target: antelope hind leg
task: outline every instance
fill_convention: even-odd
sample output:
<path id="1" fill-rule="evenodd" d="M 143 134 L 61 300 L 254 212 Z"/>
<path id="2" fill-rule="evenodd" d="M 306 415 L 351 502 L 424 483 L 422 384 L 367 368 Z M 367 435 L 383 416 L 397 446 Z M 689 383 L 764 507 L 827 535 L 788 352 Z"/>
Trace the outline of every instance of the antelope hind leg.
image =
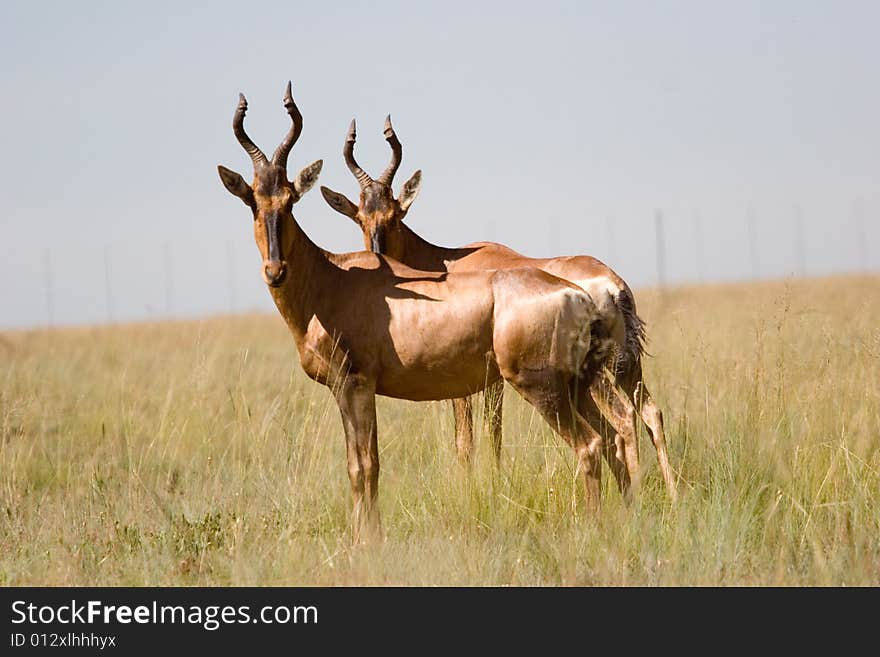
<path id="1" fill-rule="evenodd" d="M 594 426 L 598 426 L 602 439 L 602 448 L 603 454 L 616 481 L 619 491 L 627 501 L 631 498 L 631 478 L 626 462 L 623 438 L 613 430 L 610 424 L 603 417 L 599 417 L 597 421 L 590 423 Z M 579 407 L 578 412 L 586 417 L 587 410 Z"/>
<path id="2" fill-rule="evenodd" d="M 668 456 L 663 421 L 662 412 L 643 382 L 640 379 L 635 388 L 633 397 L 642 419 L 646 426 L 656 449 L 659 466 L 670 498 L 674 503 L 677 499 L 677 488 L 671 472 Z"/>
<path id="3" fill-rule="evenodd" d="M 593 391 L 600 384 L 594 383 L 588 393 L 581 392 L 588 387 L 581 381 L 575 391 L 575 397 L 577 401 L 577 411 L 588 423 L 593 429 L 597 427 L 602 439 L 602 452 L 615 478 L 619 491 L 628 502 L 631 497 L 631 477 L 627 465 L 623 436 L 616 429 L 602 414 L 592 396 L 598 393 Z"/>
<path id="4" fill-rule="evenodd" d="M 589 514 L 596 514 L 600 509 L 601 471 L 601 435 L 577 412 L 573 392 L 577 385 L 556 372 L 528 371 L 507 379 L 522 397 L 536 408 L 545 420 L 575 451 L 579 473 L 583 478 L 586 509 Z"/>
<path id="5" fill-rule="evenodd" d="M 630 479 L 634 486 L 638 487 L 640 476 L 640 471 L 638 444 L 636 429 L 636 410 L 629 398 L 607 370 L 603 370 L 591 387 L 589 396 L 611 423 L 615 432 L 613 440 L 617 455 L 622 455 Z"/>

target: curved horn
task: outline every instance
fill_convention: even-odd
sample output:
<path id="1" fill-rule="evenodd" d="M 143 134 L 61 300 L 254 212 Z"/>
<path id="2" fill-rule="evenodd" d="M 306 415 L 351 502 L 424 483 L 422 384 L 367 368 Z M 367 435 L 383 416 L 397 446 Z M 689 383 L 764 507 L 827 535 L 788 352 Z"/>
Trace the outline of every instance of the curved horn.
<path id="1" fill-rule="evenodd" d="M 239 103 L 235 112 L 233 120 L 233 127 L 234 133 L 240 143 L 250 156 L 254 164 L 255 168 L 259 166 L 265 166 L 268 162 L 266 157 L 263 153 L 252 141 L 245 132 L 243 123 L 245 114 L 248 107 L 246 99 L 244 95 L 239 93 Z"/>
<path id="2" fill-rule="evenodd" d="M 391 161 L 385 170 L 377 180 L 379 182 L 387 186 L 391 186 L 395 174 L 401 163 L 402 157 L 402 146 L 395 133 L 391 123 L 390 114 L 385 119 L 384 135 L 392 150 L 392 154 Z"/>
<path id="3" fill-rule="evenodd" d="M 367 186 L 373 182 L 372 178 L 358 165 L 354 158 L 353 149 L 356 138 L 356 126 L 354 118 L 350 125 L 349 131 L 347 135 L 343 151 L 344 158 L 348 167 L 359 183 L 361 190 L 364 190 Z"/>
<path id="4" fill-rule="evenodd" d="M 272 163 L 286 168 L 287 160 L 289 153 L 301 134 L 303 126 L 303 117 L 292 98 L 291 91 L 291 83 L 288 81 L 283 101 L 286 109 L 292 121 L 292 125 L 288 133 L 276 150 L 272 159 Z"/>

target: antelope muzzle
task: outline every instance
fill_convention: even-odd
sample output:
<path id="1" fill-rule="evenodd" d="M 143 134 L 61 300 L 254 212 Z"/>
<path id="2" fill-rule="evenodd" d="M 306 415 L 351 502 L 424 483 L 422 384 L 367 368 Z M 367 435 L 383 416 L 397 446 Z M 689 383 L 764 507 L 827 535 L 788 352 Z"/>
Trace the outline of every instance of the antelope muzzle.
<path id="1" fill-rule="evenodd" d="M 370 249 L 372 252 L 381 254 L 385 253 L 386 242 L 385 235 L 385 230 L 383 226 L 378 226 L 371 231 L 370 242 Z"/>
<path id="2" fill-rule="evenodd" d="M 267 258 L 263 261 L 262 272 L 263 278 L 267 285 L 274 287 L 280 287 L 284 282 L 287 275 L 287 264 L 281 254 L 281 226 L 283 217 L 275 212 L 265 218 L 267 245 Z"/>
<path id="3" fill-rule="evenodd" d="M 271 287 L 279 287 L 285 282 L 287 274 L 287 266 L 286 262 L 279 260 L 266 260 L 263 264 L 262 273 L 264 281 Z"/>

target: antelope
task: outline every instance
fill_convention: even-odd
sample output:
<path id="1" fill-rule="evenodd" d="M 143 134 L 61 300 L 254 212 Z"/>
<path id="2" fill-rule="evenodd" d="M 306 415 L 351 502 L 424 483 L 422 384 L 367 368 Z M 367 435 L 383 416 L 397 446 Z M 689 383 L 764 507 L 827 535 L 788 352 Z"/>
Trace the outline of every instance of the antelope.
<path id="1" fill-rule="evenodd" d="M 611 326 L 608 369 L 592 383 L 591 395 L 611 421 L 616 433 L 612 438 L 607 424 L 601 423 L 605 455 L 620 484 L 638 477 L 638 449 L 636 431 L 637 412 L 646 426 L 655 447 L 661 472 L 670 498 L 676 500 L 676 488 L 669 465 L 661 410 L 643 382 L 641 361 L 646 337 L 644 323 L 637 314 L 633 295 L 626 282 L 610 268 L 595 258 L 585 255 L 548 258 L 527 257 L 501 244 L 490 242 L 478 242 L 457 248 L 445 248 L 428 243 L 403 222 L 421 187 L 421 170 L 417 170 L 403 186 L 398 199 L 393 198 L 392 182 L 402 160 L 402 145 L 393 129 L 389 115 L 384 124 L 384 135 L 392 151 L 389 166 L 374 180 L 357 163 L 354 157 L 356 126 L 353 119 L 343 147 L 344 161 L 360 185 L 360 201 L 357 206 L 342 194 L 321 186 L 322 196 L 332 208 L 355 221 L 362 230 L 366 249 L 389 256 L 418 270 L 455 273 L 535 267 L 577 285 L 595 300 L 606 300 L 606 325 Z M 453 399 L 457 448 L 463 460 L 467 460 L 473 444 L 471 406 L 468 398 Z M 499 382 L 486 396 L 486 413 L 496 458 L 500 458 L 503 383 Z"/>
<path id="2" fill-rule="evenodd" d="M 287 158 L 302 129 L 302 116 L 292 98 L 289 82 L 283 102 L 293 124 L 270 161 L 247 135 L 243 124 L 248 102 L 241 94 L 233 118 L 233 133 L 253 162 L 253 180 L 249 185 L 240 174 L 218 165 L 221 183 L 252 210 L 255 241 L 262 258 L 261 275 L 279 311 L 293 335 L 302 368 L 309 377 L 329 388 L 338 406 L 343 424 L 352 499 L 352 539 L 382 535 L 378 505 L 379 459 L 375 403 L 375 395 L 418 401 L 465 397 L 503 379 L 536 408 L 552 429 L 574 448 L 588 511 L 598 511 L 601 473 L 599 455 L 601 437 L 594 427 L 601 413 L 587 391 L 598 370 L 592 357 L 592 330 L 597 320 L 597 308 L 590 296 L 575 285 L 534 268 L 455 273 L 418 271 L 381 254 L 366 251 L 338 254 L 323 250 L 310 240 L 295 219 L 291 207 L 313 186 L 320 172 L 321 160 L 302 169 L 291 183 L 287 176 Z"/>

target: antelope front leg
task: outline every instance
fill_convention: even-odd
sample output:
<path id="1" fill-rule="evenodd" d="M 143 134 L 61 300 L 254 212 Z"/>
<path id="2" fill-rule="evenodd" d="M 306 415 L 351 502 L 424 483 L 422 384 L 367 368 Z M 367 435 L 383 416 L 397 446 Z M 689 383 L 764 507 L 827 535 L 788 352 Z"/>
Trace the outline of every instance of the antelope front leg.
<path id="1" fill-rule="evenodd" d="M 484 414 L 491 439 L 496 460 L 496 464 L 500 462 L 502 441 L 502 428 L 503 406 L 504 384 L 503 380 L 492 384 L 487 387 L 484 392 Z"/>
<path id="2" fill-rule="evenodd" d="M 336 397 L 342 417 L 345 433 L 348 468 L 353 500 L 352 523 L 352 541 L 356 543 L 381 537 L 381 524 L 378 506 L 379 457 L 378 452 L 374 386 L 357 375 L 350 375 Z"/>
<path id="3" fill-rule="evenodd" d="M 473 447 L 473 431 L 472 406 L 470 398 L 465 398 L 457 398 L 452 400 L 455 424 L 455 442 L 458 455 L 461 462 L 469 463 Z"/>

